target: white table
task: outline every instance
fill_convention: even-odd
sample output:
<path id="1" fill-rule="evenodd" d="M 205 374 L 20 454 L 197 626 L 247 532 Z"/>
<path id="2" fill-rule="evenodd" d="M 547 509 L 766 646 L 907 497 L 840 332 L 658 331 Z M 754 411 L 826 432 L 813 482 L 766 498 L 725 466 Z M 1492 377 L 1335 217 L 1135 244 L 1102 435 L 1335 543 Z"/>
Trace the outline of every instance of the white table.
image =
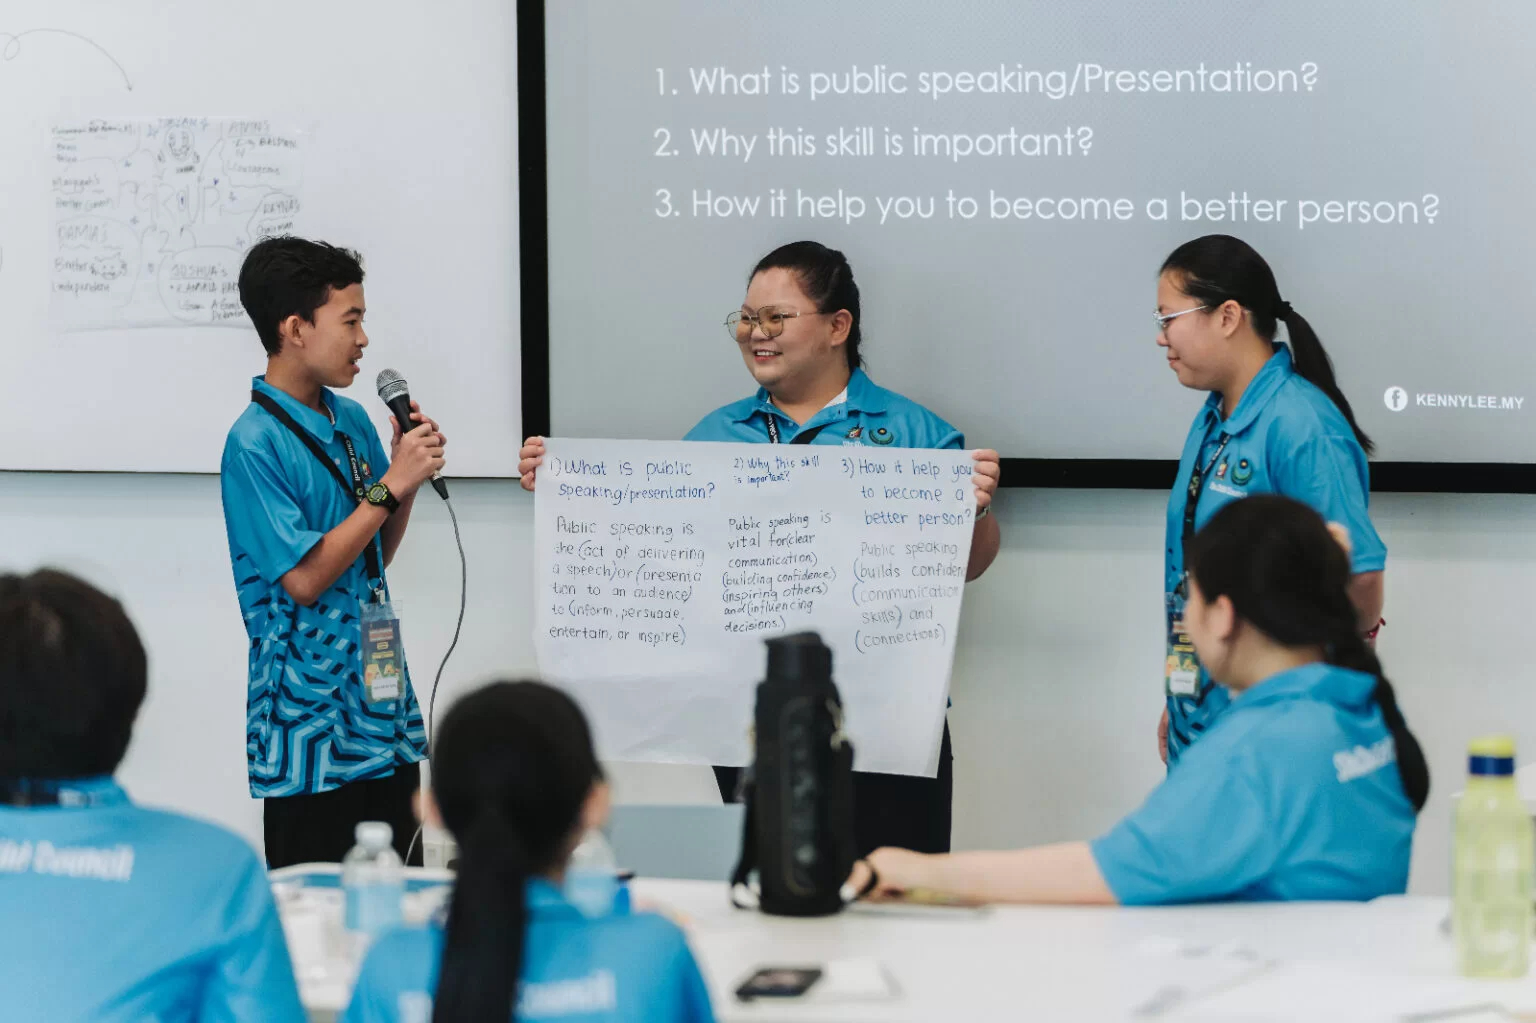
<path id="1" fill-rule="evenodd" d="M 841 1023 L 848 1021 L 1008 1020 L 1120 1020 L 1169 980 L 1209 977 L 1208 968 L 1182 966 L 1150 949 L 1164 939 L 1203 946 L 1242 946 L 1273 962 L 1224 992 L 1207 992 L 1157 1018 L 1172 1020 L 1398 1019 L 1408 1010 L 1424 1012 L 1494 1002 L 1521 1013 L 1536 1013 L 1536 976 L 1515 982 L 1470 982 L 1454 975 L 1451 940 L 1442 928 L 1449 907 L 1446 899 L 1397 897 L 1366 904 L 1307 903 L 1136 909 L 997 907 L 983 913 L 929 911 L 913 917 L 853 911 L 821 919 L 775 918 L 731 908 L 723 883 L 639 880 L 633 885 L 636 903 L 665 909 L 684 926 L 709 983 L 716 1011 L 721 1020 Z M 879 1003 L 737 1002 L 732 992 L 741 979 L 761 965 L 810 964 L 862 956 L 877 958 L 900 990 L 897 999 Z M 345 1004 L 348 980 L 311 978 L 300 986 L 311 1010 L 333 1011 Z"/>
<path id="2" fill-rule="evenodd" d="M 683 912 L 695 951 L 709 979 L 717 1013 L 726 1020 L 1121 1020 L 1169 975 L 1166 961 L 1145 951 L 1152 939 L 1167 938 L 1204 945 L 1239 944 L 1280 962 L 1269 978 L 1323 986 L 1345 984 L 1384 1004 L 1383 985 L 1412 997 L 1417 987 L 1427 1008 L 1495 1002 L 1523 1011 L 1536 1010 L 1536 976 L 1517 982 L 1470 982 L 1454 975 L 1450 937 L 1440 929 L 1449 908 L 1446 899 L 1394 898 L 1367 904 L 1307 903 L 1135 909 L 996 907 L 983 916 L 869 916 L 855 911 L 822 921 L 773 918 L 731 909 L 721 886 L 684 882 L 640 882 L 635 895 Z M 888 1005 L 740 1005 L 731 994 L 737 982 L 758 965 L 817 961 L 870 954 L 882 962 L 902 990 L 902 1000 Z M 1207 1008 L 1241 1010 L 1245 1020 L 1298 1018 L 1271 995 L 1267 1004 L 1246 1004 L 1243 985 L 1224 995 L 1197 1000 L 1169 1019 L 1237 1018 L 1225 1011 L 1203 1016 Z M 1371 1019 L 1352 1004 L 1344 1015 L 1309 1018 Z"/>
<path id="3" fill-rule="evenodd" d="M 270 878 L 282 920 L 303 1003 L 316 1023 L 326 1023 L 346 1007 L 355 978 L 356 958 L 341 947 L 346 941 L 341 932 L 343 901 L 339 885 L 341 865 L 332 863 L 307 863 L 271 871 Z M 422 923 L 440 903 L 455 875 L 449 870 L 434 867 L 405 869 L 409 891 L 402 904 L 402 913 L 407 923 Z"/>

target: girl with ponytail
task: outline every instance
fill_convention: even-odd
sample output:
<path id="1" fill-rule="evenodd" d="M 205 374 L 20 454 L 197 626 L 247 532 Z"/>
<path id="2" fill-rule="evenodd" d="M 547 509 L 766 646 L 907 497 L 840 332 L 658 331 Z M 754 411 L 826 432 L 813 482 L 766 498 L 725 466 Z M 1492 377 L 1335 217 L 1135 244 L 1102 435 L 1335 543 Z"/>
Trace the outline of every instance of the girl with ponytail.
<path id="1" fill-rule="evenodd" d="M 1386 550 L 1368 518 L 1369 456 L 1373 446 L 1336 381 L 1331 361 L 1309 322 L 1282 297 L 1271 268 L 1253 248 L 1235 237 L 1211 234 L 1179 246 L 1162 264 L 1157 290 L 1157 341 L 1183 386 L 1210 393 L 1186 439 L 1167 514 L 1165 564 L 1166 654 L 1164 680 L 1166 707 L 1158 732 L 1160 753 L 1171 768 L 1228 705 L 1227 695 L 1192 654 L 1182 625 L 1186 543 L 1215 512 L 1230 501 L 1261 493 L 1283 494 L 1304 503 L 1348 529 L 1355 543 L 1350 588 L 1357 634 L 1373 637 L 1381 621 Z M 1276 340 L 1282 324 L 1286 345 Z"/>
<path id="2" fill-rule="evenodd" d="M 877 850 L 850 881 L 861 889 L 875 872 L 875 891 L 888 895 L 925 888 L 983 901 L 1149 904 L 1237 900 L 1362 900 L 1405 892 L 1417 813 L 1428 798 L 1429 776 L 1424 756 L 1369 645 L 1360 634 L 1350 594 L 1350 553 L 1315 511 L 1286 497 L 1258 496 L 1224 506 L 1188 545 L 1187 629 L 1204 666 L 1232 695 L 1231 707 L 1139 809 L 1099 839 L 1016 851 L 927 856 L 896 849 Z"/>
<path id="3" fill-rule="evenodd" d="M 565 866 L 584 833 L 605 823 L 609 797 L 584 716 L 569 696 L 537 682 L 497 682 L 461 698 L 445 716 L 432 748 L 432 793 L 424 815 L 453 833 L 459 848 L 458 873 L 446 920 L 422 929 L 402 929 L 379 939 L 364 964 L 343 1023 L 500 1023 L 546 1015 L 539 1007 L 580 1005 L 582 1020 L 713 1022 L 707 991 L 681 931 L 658 915 L 620 912 L 591 920 L 560 892 Z"/>

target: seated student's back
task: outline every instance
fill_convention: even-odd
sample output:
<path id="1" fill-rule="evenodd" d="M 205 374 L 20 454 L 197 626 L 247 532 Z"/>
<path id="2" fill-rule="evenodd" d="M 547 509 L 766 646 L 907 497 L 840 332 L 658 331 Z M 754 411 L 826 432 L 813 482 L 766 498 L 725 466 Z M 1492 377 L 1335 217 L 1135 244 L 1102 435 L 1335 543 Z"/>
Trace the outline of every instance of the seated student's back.
<path id="1" fill-rule="evenodd" d="M 850 881 L 887 894 L 927 888 L 980 900 L 1138 905 L 1236 900 L 1364 900 L 1405 891 L 1417 813 L 1428 799 L 1428 764 L 1364 633 L 1350 593 L 1352 573 L 1343 527 L 1331 527 L 1309 506 L 1278 495 L 1257 495 L 1223 506 L 1185 546 L 1189 568 L 1179 584 L 1185 608 L 1175 627 L 1179 647 L 1190 645 L 1211 677 L 1233 693 L 1231 706 L 1177 762 L 1144 804 L 1100 839 L 1007 852 L 925 857 L 894 849 L 877 850 Z"/>
<path id="2" fill-rule="evenodd" d="M 1377 676 L 1316 662 L 1272 676 L 1242 695 L 1198 744 L 1192 746 L 1143 806 L 1091 846 L 1099 867 L 1118 900 L 1125 904 L 1235 900 L 1365 900 L 1405 891 L 1417 814 L 1397 770 L 1397 749 L 1375 698 Z"/>
<path id="3" fill-rule="evenodd" d="M 708 999 L 681 931 L 664 918 L 644 912 L 588 920 L 550 881 L 531 881 L 526 890 L 528 921 L 521 983 L 516 998 L 518 1020 L 693 1021 L 708 1019 Z M 356 995 L 345 1019 L 349 1023 L 391 1021 L 427 1023 L 445 942 L 444 927 L 439 922 L 424 928 L 400 929 L 382 939 L 371 951 L 357 984 Z"/>
<path id="4" fill-rule="evenodd" d="M 119 604 L 82 582 L 52 571 L 24 577 L 0 575 L 0 918 L 0 1018 L 37 1023 L 92 1021 L 251 1021 L 297 1023 L 305 1019 L 265 871 L 250 846 L 221 828 L 171 813 L 139 808 L 111 777 L 126 748 L 147 684 L 143 647 Z"/>
<path id="5" fill-rule="evenodd" d="M 343 1023 L 439 1023 L 507 1019 L 560 1020 L 572 1023 L 709 1023 L 713 1020 L 707 990 L 681 930 L 659 915 L 620 911 L 591 918 L 564 895 L 561 882 L 567 861 L 584 832 L 603 823 L 608 799 L 584 717 L 567 696 L 540 683 L 494 683 L 461 699 L 445 717 L 435 741 L 429 814 L 453 832 L 460 851 L 458 879 L 445 919 L 387 934 L 369 951 Z"/>
<path id="6" fill-rule="evenodd" d="M 1091 845 L 1096 864 L 1117 901 L 1128 904 L 1233 900 L 1367 900 L 1406 889 L 1417 812 L 1428 796 L 1428 768 L 1349 599 L 1350 557 L 1315 510 L 1289 498 L 1258 494 L 1222 508 L 1187 545 L 1186 611 L 1183 624 L 1210 675 L 1233 692 L 1232 703 L 1200 741 L 1185 752 L 1141 808 Z"/>

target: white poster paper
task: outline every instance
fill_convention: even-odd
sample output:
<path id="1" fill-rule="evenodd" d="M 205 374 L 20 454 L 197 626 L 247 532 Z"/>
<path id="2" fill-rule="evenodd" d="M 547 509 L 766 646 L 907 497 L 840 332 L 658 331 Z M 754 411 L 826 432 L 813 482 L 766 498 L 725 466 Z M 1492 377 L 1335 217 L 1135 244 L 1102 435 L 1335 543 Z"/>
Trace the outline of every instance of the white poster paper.
<path id="1" fill-rule="evenodd" d="M 193 117 L 60 122 L 51 130 L 53 228 L 54 234 L 50 281 L 52 315 L 63 329 L 216 325 L 248 327 L 238 293 L 238 273 L 246 250 L 262 238 L 292 232 L 300 209 L 301 151 L 298 133 L 278 130 L 265 120 Z"/>
<path id="2" fill-rule="evenodd" d="M 742 765 L 750 759 L 749 730 L 757 683 L 765 671 L 765 637 L 814 629 L 834 651 L 834 678 L 842 695 L 859 771 L 931 776 L 935 775 L 975 510 L 971 456 L 966 452 L 886 448 L 550 439 L 536 485 L 536 650 L 543 677 L 572 691 L 592 719 L 601 753 L 610 760 Z"/>

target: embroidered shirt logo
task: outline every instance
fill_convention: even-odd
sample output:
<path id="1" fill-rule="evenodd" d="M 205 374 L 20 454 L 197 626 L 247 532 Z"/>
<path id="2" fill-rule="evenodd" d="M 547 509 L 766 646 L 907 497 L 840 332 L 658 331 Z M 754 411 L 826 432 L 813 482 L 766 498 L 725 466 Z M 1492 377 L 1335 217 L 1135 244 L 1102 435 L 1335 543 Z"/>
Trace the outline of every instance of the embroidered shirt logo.
<path id="1" fill-rule="evenodd" d="M 1339 782 L 1345 783 L 1370 774 L 1396 761 L 1395 742 L 1390 735 L 1368 747 L 1356 745 L 1353 749 L 1337 751 L 1332 758 Z"/>
<path id="2" fill-rule="evenodd" d="M 522 1018 L 543 1018 L 573 1015 L 591 1015 L 614 1012 L 617 1008 L 616 979 L 611 970 L 599 969 L 583 978 L 541 982 L 523 982 L 516 1015 Z"/>

